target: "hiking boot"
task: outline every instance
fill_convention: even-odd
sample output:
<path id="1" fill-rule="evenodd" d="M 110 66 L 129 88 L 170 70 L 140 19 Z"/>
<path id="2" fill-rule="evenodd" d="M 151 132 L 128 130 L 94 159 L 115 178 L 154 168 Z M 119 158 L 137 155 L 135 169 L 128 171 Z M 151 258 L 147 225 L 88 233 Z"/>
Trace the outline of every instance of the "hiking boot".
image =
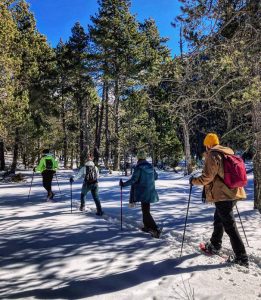
<path id="1" fill-rule="evenodd" d="M 81 211 L 85 211 L 85 205 L 81 204 L 79 210 Z"/>
<path id="2" fill-rule="evenodd" d="M 227 260 L 227 262 L 234 264 L 239 264 L 237 265 L 243 266 L 247 268 L 249 268 L 249 261 L 247 255 L 243 255 L 236 257 L 230 256 Z"/>
<path id="3" fill-rule="evenodd" d="M 220 254 L 221 249 L 216 249 L 218 248 L 214 247 L 214 245 L 209 241 L 205 243 L 205 248 L 208 253 L 213 254 Z"/>
<path id="4" fill-rule="evenodd" d="M 52 198 L 51 197 L 52 195 L 50 191 L 47 195 L 46 201 L 48 202 L 52 202 Z"/>
<path id="5" fill-rule="evenodd" d="M 97 211 L 96 214 L 97 216 L 101 216 L 105 213 L 102 211 Z"/>
<path id="6" fill-rule="evenodd" d="M 150 228 L 146 227 L 142 227 L 141 230 L 142 231 L 148 233 L 152 231 Z"/>
<path id="7" fill-rule="evenodd" d="M 161 234 L 162 230 L 159 228 L 155 229 L 157 230 L 152 230 L 150 231 L 151 235 L 155 238 L 159 238 Z"/>

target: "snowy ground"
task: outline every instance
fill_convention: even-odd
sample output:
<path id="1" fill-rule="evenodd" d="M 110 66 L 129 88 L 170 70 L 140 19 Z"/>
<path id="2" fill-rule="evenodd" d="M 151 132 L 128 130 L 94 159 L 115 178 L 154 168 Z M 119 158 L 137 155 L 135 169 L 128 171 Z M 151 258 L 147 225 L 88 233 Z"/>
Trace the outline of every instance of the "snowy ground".
<path id="1" fill-rule="evenodd" d="M 89 194 L 86 213 L 79 213 L 78 208 L 81 180 L 73 184 L 73 214 L 70 207 L 70 187 L 67 180 L 72 172 L 60 170 L 58 174 L 58 179 L 63 196 L 60 196 L 56 180 L 53 185 L 56 194 L 54 203 L 45 203 L 45 192 L 41 186 L 41 178 L 38 174 L 34 179 L 29 202 L 27 198 L 31 180 L 31 172 L 23 172 L 27 179 L 27 183 L 11 184 L 0 183 L 0 299 L 117 299 L 121 300 L 134 299 L 224 299 L 235 300 L 261 299 L 261 262 L 260 258 L 261 242 L 261 215 L 253 207 L 253 176 L 249 173 L 248 200 L 239 202 L 238 206 L 250 246 L 247 250 L 250 258 L 250 270 L 240 267 L 231 267 L 219 257 L 207 257 L 198 251 L 198 243 L 209 238 L 212 231 L 213 205 L 201 204 L 201 188 L 193 187 L 186 237 L 182 257 L 179 257 L 189 192 L 188 177 L 161 171 L 156 185 L 160 198 L 160 202 L 152 206 L 152 214 L 159 226 L 164 226 L 162 238 L 157 240 L 138 230 L 141 223 L 140 207 L 128 209 L 128 197 L 129 189 L 123 189 L 123 231 L 120 226 L 120 190 L 118 184 L 120 178 L 126 179 L 117 174 L 100 177 L 100 195 L 103 208 L 106 214 L 102 217 L 97 217 L 94 212 L 94 204 Z M 224 236 L 224 249 L 230 254 L 231 249 L 228 237 Z M 239 229 L 244 238 L 239 220 L 236 215 Z"/>

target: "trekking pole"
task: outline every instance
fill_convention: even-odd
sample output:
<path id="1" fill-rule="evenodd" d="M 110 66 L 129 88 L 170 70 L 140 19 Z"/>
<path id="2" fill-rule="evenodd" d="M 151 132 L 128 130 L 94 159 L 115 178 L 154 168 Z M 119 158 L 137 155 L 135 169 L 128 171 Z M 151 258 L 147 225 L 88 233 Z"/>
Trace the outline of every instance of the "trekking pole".
<path id="1" fill-rule="evenodd" d="M 243 231 L 246 241 L 248 247 L 250 247 L 248 242 L 247 238 L 243 225 L 240 214 L 236 203 L 235 207 L 236 206 L 237 211 L 241 224 Z"/>
<path id="2" fill-rule="evenodd" d="M 28 202 L 29 200 L 29 199 L 31 191 L 33 181 L 34 175 L 35 172 L 33 170 L 33 174 L 30 186 L 28 197 Z"/>
<path id="3" fill-rule="evenodd" d="M 183 244 L 184 244 L 185 234 L 187 222 L 189 208 L 191 196 L 192 188 L 192 184 L 190 184 L 189 198 L 188 201 L 187 210 L 186 214 L 185 223 L 183 235 L 181 248 L 180 257 L 182 256 Z"/>
<path id="4" fill-rule="evenodd" d="M 72 182 L 70 180 L 70 184 L 71 198 L 71 214 L 72 212 Z"/>
<path id="5" fill-rule="evenodd" d="M 120 196 L 121 200 L 121 231 L 122 229 L 122 185 L 121 188 L 121 198 Z"/>
<path id="6" fill-rule="evenodd" d="M 56 178 L 59 190 L 61 198 L 62 200 L 62 196 L 59 183 L 58 180 L 56 172 L 55 174 Z"/>

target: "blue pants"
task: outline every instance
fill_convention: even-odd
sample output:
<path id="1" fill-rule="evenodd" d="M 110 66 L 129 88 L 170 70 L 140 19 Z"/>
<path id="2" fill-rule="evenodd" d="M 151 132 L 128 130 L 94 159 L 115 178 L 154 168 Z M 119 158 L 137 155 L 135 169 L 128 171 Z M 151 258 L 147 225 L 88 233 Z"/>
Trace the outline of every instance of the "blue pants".
<path id="1" fill-rule="evenodd" d="M 92 196 L 94 201 L 96 205 L 97 212 L 101 212 L 102 211 L 100 202 L 98 192 L 98 183 L 96 183 L 88 184 L 84 182 L 82 186 L 81 195 L 81 206 L 84 206 L 85 204 L 85 199 L 88 192 L 91 191 Z"/>

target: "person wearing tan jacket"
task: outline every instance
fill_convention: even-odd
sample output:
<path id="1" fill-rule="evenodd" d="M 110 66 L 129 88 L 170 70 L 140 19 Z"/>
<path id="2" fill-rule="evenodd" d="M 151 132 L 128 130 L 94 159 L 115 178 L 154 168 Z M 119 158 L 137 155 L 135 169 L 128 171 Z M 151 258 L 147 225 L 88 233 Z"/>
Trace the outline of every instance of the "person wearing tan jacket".
<path id="1" fill-rule="evenodd" d="M 248 267 L 248 258 L 244 245 L 237 228 L 233 212 L 233 207 L 236 203 L 237 200 L 241 200 L 246 198 L 246 194 L 243 187 L 231 189 L 224 183 L 223 155 L 229 155 L 234 154 L 232 149 L 220 145 L 218 137 L 215 133 L 208 133 L 204 140 L 204 146 L 206 147 L 205 164 L 201 176 L 197 177 L 190 177 L 190 184 L 195 185 L 203 185 L 205 189 L 206 201 L 215 204 L 214 223 L 214 229 L 210 241 L 206 243 L 206 249 L 211 253 L 217 253 L 221 250 L 222 244 L 222 239 L 224 231 L 228 234 L 235 256 L 232 262 L 238 264 Z"/>

